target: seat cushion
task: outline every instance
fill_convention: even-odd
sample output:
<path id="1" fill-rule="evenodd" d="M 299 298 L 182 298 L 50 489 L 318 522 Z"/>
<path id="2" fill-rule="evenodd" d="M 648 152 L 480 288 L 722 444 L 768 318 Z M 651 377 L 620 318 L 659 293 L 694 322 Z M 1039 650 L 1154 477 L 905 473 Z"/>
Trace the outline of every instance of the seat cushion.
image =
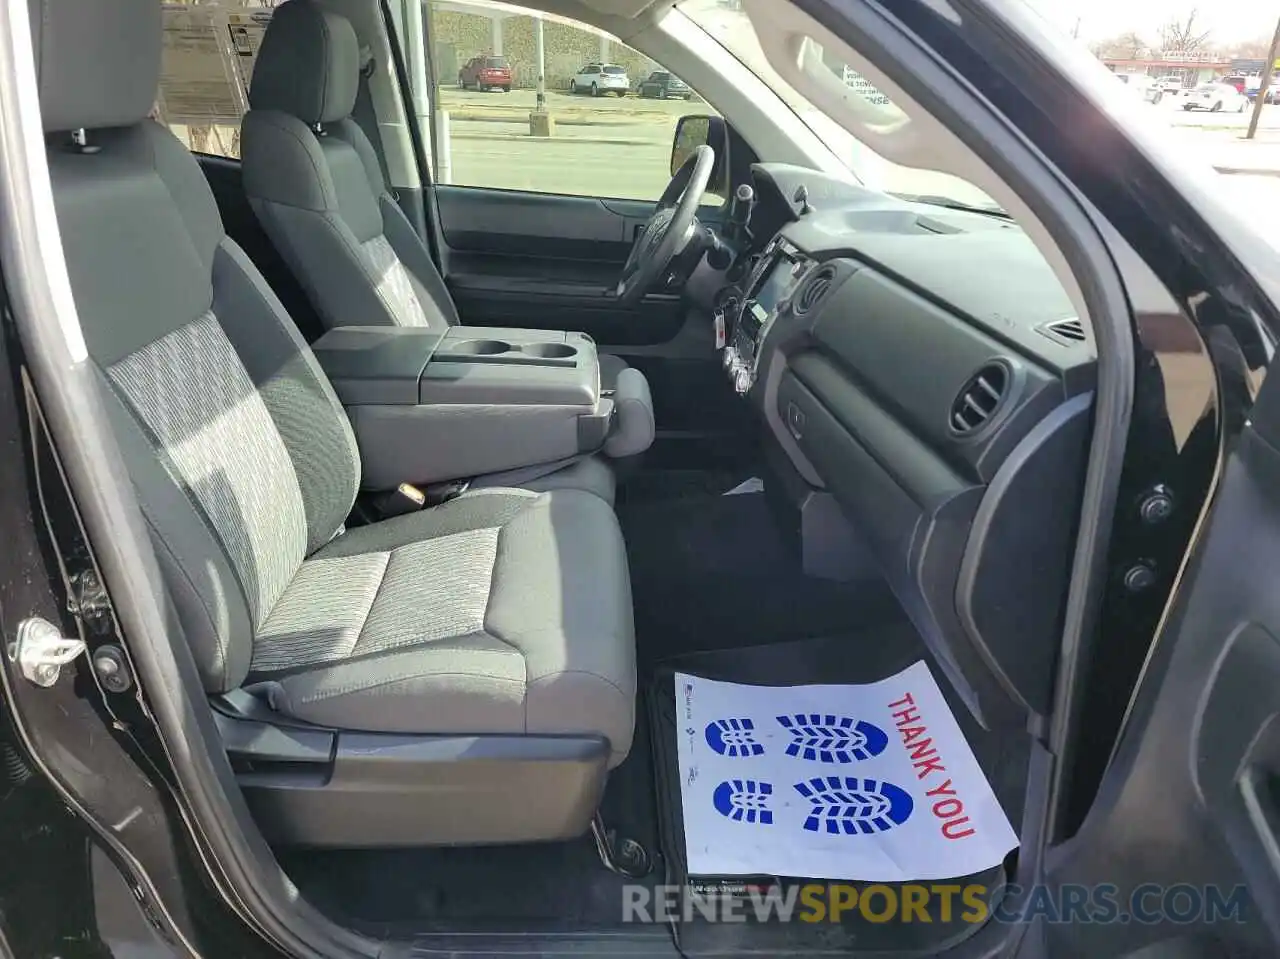
<path id="1" fill-rule="evenodd" d="M 512 487 L 539 492 L 566 489 L 584 490 L 593 493 L 612 505 L 616 495 L 616 480 L 613 468 L 596 456 L 579 458 L 558 464 L 545 464 L 475 477 L 469 485 L 473 490 L 497 487 L 508 488 Z"/>
<path id="2" fill-rule="evenodd" d="M 573 489 L 589 491 L 613 505 L 616 494 L 616 479 L 613 469 L 599 458 L 594 456 L 581 459 L 566 467 L 518 484 L 523 488 L 539 492 L 543 492 L 561 489 Z"/>
<path id="3" fill-rule="evenodd" d="M 471 491 L 435 508 L 346 532 L 306 560 L 255 639 L 251 678 L 277 711 L 310 722 L 347 729 L 415 733 L 602 735 L 610 741 L 612 766 L 626 757 L 632 740 L 636 675 L 630 587 L 622 536 L 610 506 L 598 496 L 575 489 L 540 493 L 509 488 Z"/>

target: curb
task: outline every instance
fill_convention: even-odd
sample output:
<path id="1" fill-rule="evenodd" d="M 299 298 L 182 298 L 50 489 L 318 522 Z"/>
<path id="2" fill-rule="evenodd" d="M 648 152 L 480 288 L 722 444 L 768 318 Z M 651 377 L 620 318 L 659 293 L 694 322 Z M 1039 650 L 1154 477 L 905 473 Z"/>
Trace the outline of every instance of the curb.
<path id="1" fill-rule="evenodd" d="M 589 137 L 540 137 L 522 133 L 518 134 L 460 133 L 451 131 L 450 139 L 457 140 L 500 141 L 509 142 L 513 141 L 543 143 L 555 142 L 617 145 L 626 146 L 642 146 L 665 145 L 665 141 L 656 141 L 652 139 Z"/>
<path id="2" fill-rule="evenodd" d="M 508 116 L 501 116 L 490 113 L 478 113 L 472 114 L 449 111 L 450 122 L 487 123 L 500 123 L 527 122 L 530 111 L 514 112 Z M 632 126 L 648 124 L 648 120 L 625 118 L 616 120 L 612 119 L 590 119 L 571 116 L 552 114 L 557 125 L 572 126 L 596 126 L 601 125 Z M 666 114 L 649 114 L 656 119 L 671 119 Z"/>
<path id="3" fill-rule="evenodd" d="M 1214 168 L 1219 174 L 1230 175 L 1241 175 L 1275 177 L 1280 177 L 1280 169 L 1270 168 L 1256 168 L 1221 166 L 1215 165 Z"/>

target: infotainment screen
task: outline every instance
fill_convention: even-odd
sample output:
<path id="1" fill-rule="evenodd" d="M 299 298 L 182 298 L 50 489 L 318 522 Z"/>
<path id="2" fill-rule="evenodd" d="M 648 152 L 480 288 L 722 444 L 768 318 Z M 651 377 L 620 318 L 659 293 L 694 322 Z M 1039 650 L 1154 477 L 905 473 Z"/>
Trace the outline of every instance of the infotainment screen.
<path id="1" fill-rule="evenodd" d="M 765 276 L 752 295 L 748 303 L 753 318 L 757 323 L 762 324 L 775 313 L 779 305 L 789 294 L 794 286 L 801 270 L 798 263 L 780 251 L 768 268 Z"/>

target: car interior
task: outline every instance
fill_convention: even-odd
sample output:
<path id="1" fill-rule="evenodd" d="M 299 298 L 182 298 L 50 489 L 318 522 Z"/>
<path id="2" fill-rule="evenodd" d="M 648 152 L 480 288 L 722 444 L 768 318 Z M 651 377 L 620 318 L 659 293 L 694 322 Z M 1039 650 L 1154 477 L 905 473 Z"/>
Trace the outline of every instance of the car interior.
<path id="1" fill-rule="evenodd" d="M 337 922 L 370 935 L 448 946 L 460 934 L 570 935 L 620 929 L 623 886 L 689 882 L 680 806 L 675 672 L 766 685 L 875 682 L 921 659 L 929 663 L 1009 821 L 1021 824 L 1034 723 L 1048 712 L 1087 446 L 1096 356 L 1090 332 L 1037 248 L 1012 219 L 905 200 L 797 165 L 760 161 L 731 123 L 702 117 L 703 141 L 676 158 L 668 193 L 655 205 L 428 186 L 420 194 L 389 187 L 382 144 L 366 113 L 369 40 L 329 2 L 288 0 L 275 9 L 255 66 L 238 160 L 194 154 L 152 118 L 162 53 L 159 0 L 29 0 L 55 208 L 80 321 L 180 625 L 249 809 L 303 897 Z M 926 923 L 714 924 L 689 915 L 652 934 L 686 953 L 815 951 L 921 954 L 951 947 L 977 931 L 949 910 Z M 955 881 L 999 889 L 1017 850 L 1000 867 Z M 698 203 L 716 185 L 731 199 L 718 209 Z M 600 242 L 599 217 L 626 227 Z"/>

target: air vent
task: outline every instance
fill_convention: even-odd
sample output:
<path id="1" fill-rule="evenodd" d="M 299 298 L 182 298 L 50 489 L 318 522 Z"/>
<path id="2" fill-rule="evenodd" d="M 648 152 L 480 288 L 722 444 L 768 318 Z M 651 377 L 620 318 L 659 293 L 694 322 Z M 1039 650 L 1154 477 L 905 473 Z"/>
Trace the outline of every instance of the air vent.
<path id="1" fill-rule="evenodd" d="M 1065 345 L 1070 345 L 1087 341 L 1087 336 L 1083 324 L 1078 318 L 1071 318 L 1044 324 L 1038 328 L 1041 333 L 1054 340 Z"/>
<path id="2" fill-rule="evenodd" d="M 793 312 L 798 315 L 806 313 L 815 306 L 830 289 L 835 278 L 835 271 L 832 267 L 824 266 L 815 271 L 805 282 L 796 295 L 793 304 Z"/>
<path id="3" fill-rule="evenodd" d="M 1004 363 L 992 362 L 980 369 L 966 384 L 952 405 L 950 416 L 950 426 L 955 433 L 962 435 L 974 433 L 987 423 L 1000 408 L 1008 389 L 1010 378 L 1010 371 Z"/>

